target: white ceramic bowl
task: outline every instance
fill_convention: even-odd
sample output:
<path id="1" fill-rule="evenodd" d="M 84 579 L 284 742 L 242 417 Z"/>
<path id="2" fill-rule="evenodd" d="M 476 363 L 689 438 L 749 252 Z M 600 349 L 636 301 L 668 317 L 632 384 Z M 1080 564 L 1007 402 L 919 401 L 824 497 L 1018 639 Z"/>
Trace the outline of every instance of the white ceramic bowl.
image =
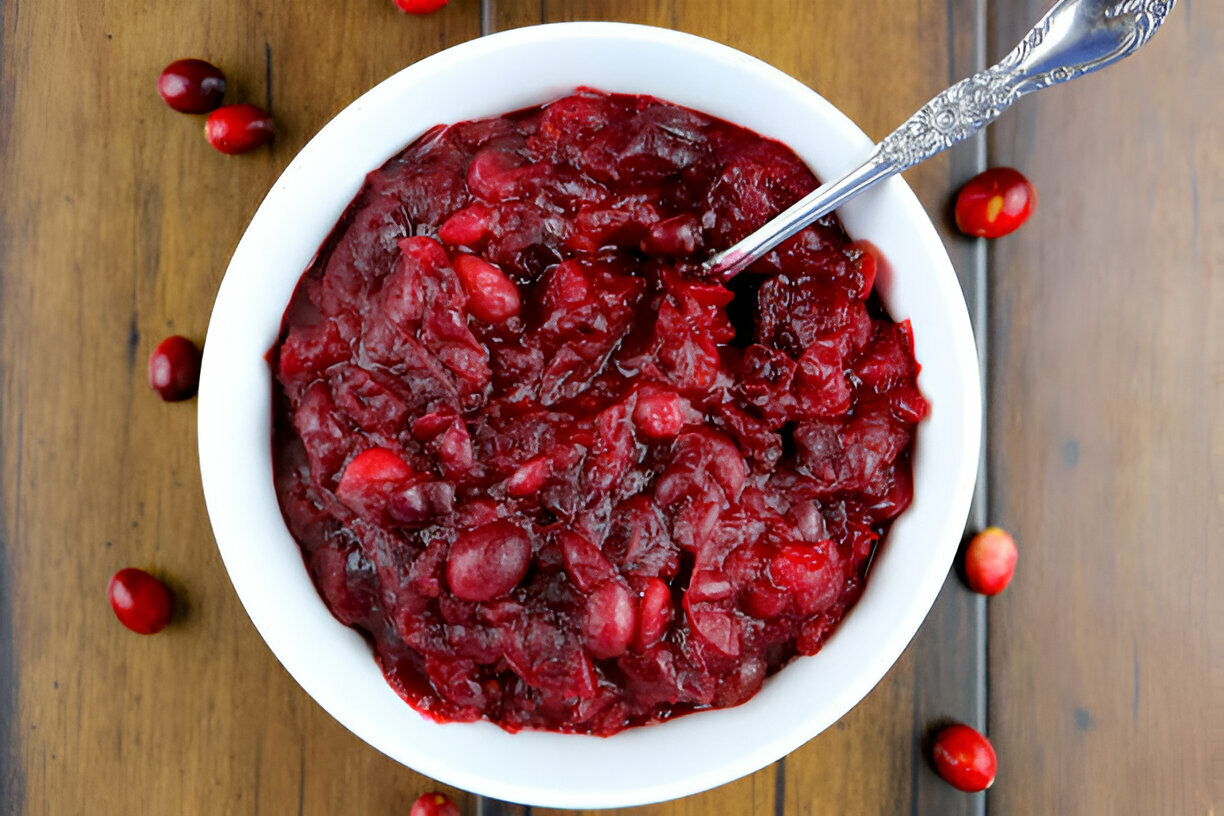
<path id="1" fill-rule="evenodd" d="M 914 498 L 883 546 L 861 599 L 817 656 L 799 659 L 768 681 L 758 695 L 739 707 L 696 714 L 605 738 L 530 732 L 511 735 L 486 722 L 439 725 L 419 715 L 388 687 L 364 639 L 332 618 L 316 592 L 277 506 L 270 453 L 271 375 L 264 356 L 276 340 L 282 314 L 298 279 L 367 174 L 433 125 L 490 116 L 559 98 L 578 86 L 654 95 L 740 124 L 791 146 L 823 179 L 834 177 L 868 154 L 870 142 L 856 126 L 816 93 L 763 62 L 708 40 L 661 29 L 606 23 L 570 23 L 512 30 L 456 46 L 409 67 L 370 90 L 321 130 L 291 163 L 264 201 L 241 240 L 219 290 L 207 337 L 199 395 L 199 445 L 204 491 L 216 539 L 232 582 L 254 624 L 285 668 L 316 701 L 356 735 L 391 757 L 444 783 L 505 800 L 542 806 L 595 808 L 643 804 L 693 794 L 758 770 L 803 744 L 841 717 L 875 685 L 902 652 L 932 605 L 953 559 L 969 507 L 980 443 L 980 394 L 975 348 L 964 300 L 947 255 L 929 219 L 908 187 L 897 177 L 843 208 L 840 214 L 851 236 L 872 240 L 891 261 L 892 274 L 877 281 L 880 293 L 894 319 L 911 319 L 930 413 L 920 427 L 914 459 Z"/>

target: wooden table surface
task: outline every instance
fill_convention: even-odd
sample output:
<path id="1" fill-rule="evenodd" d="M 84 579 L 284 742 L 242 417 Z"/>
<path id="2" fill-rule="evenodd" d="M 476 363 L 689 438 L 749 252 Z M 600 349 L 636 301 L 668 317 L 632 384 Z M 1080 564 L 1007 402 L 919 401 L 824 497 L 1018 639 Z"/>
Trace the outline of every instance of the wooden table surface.
<path id="1" fill-rule="evenodd" d="M 145 360 L 161 337 L 176 332 L 201 340 L 227 259 L 263 194 L 296 151 L 347 102 L 399 68 L 440 49 L 495 30 L 561 19 L 615 19 L 674 27 L 723 41 L 767 60 L 817 89 L 877 139 L 948 83 L 1001 56 L 1044 9 L 1045 0 L 541 0 L 457 0 L 430 17 L 404 17 L 386 0 L 181 0 L 175 3 L 0 0 L 0 804 L 6 814 L 401 814 L 432 782 L 387 760 L 330 719 L 281 669 L 244 614 L 221 565 L 205 514 L 197 468 L 194 403 L 164 405 L 145 386 Z M 939 226 L 962 279 L 984 355 L 988 405 L 987 458 L 970 526 L 998 523 L 1016 533 L 1022 557 L 1014 586 L 987 604 L 950 578 L 932 614 L 902 658 L 870 695 L 834 727 L 771 768 L 701 796 L 642 809 L 650 814 L 1214 814 L 1224 808 L 1224 502 L 1224 329 L 1224 3 L 1182 0 L 1166 27 L 1142 53 L 1113 69 L 1024 101 L 985 136 L 906 174 Z M 198 119 L 170 113 L 153 91 L 161 67 L 180 56 L 207 57 L 227 70 L 231 99 L 270 106 L 280 131 L 272 148 L 230 159 L 206 147 Z M 987 163 L 1019 166 L 1042 192 L 1038 213 L 1022 231 L 987 246 L 958 236 L 947 225 L 949 194 Z M 949 718 L 986 728 L 999 752 L 1000 777 L 989 795 L 961 795 L 937 780 L 923 757 L 923 734 Z M 185 611 L 163 635 L 141 639 L 118 626 L 103 599 L 110 574 L 131 564 L 168 576 Z M 468 815 L 525 812 L 452 791 Z"/>

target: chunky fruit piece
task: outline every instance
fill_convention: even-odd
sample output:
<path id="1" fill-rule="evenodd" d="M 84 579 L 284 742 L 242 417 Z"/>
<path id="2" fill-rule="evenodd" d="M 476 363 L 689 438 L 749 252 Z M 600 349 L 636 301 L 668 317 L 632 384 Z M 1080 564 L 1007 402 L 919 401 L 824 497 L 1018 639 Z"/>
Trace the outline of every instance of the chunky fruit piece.
<path id="1" fill-rule="evenodd" d="M 447 584 L 456 597 L 468 601 L 488 601 L 509 593 L 526 574 L 531 559 L 531 543 L 525 531 L 516 524 L 506 521 L 495 521 L 459 535 L 451 546 L 446 565 Z"/>
<path id="2" fill-rule="evenodd" d="M 162 399 L 169 402 L 185 400 L 195 395 L 198 387 L 201 359 L 201 353 L 198 347 L 188 339 L 177 335 L 165 339 L 158 345 L 149 359 L 148 370 L 148 378 L 149 386 L 158 393 Z"/>
<path id="3" fill-rule="evenodd" d="M 412 14 L 425 14 L 430 13 L 439 9 L 447 4 L 448 0 L 393 0 L 397 8 L 404 12 Z"/>
<path id="4" fill-rule="evenodd" d="M 336 489 L 336 495 L 343 503 L 359 515 L 377 518 L 380 511 L 385 508 L 395 487 L 410 480 L 414 475 L 412 470 L 397 453 L 385 448 L 377 447 L 365 450 L 353 458 L 344 469 Z"/>
<path id="5" fill-rule="evenodd" d="M 205 135 L 210 145 L 220 152 L 233 155 L 251 151 L 270 142 L 274 135 L 274 128 L 271 116 L 264 109 L 248 104 L 235 104 L 218 108 L 211 113 L 205 123 Z"/>
<path id="6" fill-rule="evenodd" d="M 582 91 L 557 102 L 485 120 L 434 127 L 372 174 L 298 284 L 276 354 L 274 458 L 278 497 L 317 587 L 336 617 L 366 633 L 391 684 L 417 709 L 440 722 L 488 718 L 509 731 L 527 728 L 606 735 L 699 710 L 740 704 L 797 654 L 815 654 L 861 593 L 873 553 L 913 494 L 909 446 L 925 411 L 908 324 L 891 322 L 872 292 L 884 261 L 871 246 L 851 243 L 833 216 L 807 228 L 729 286 L 704 279 L 699 263 L 814 188 L 817 180 L 786 147 L 719 120 L 654 99 Z"/>
<path id="7" fill-rule="evenodd" d="M 655 440 L 674 439 L 685 425 L 685 402 L 676 392 L 652 390 L 639 394 L 633 414 L 633 419 L 636 426 L 647 438 Z"/>
<path id="8" fill-rule="evenodd" d="M 453 801 L 446 794 L 436 793 L 427 793 L 420 796 L 412 806 L 409 816 L 460 816 L 460 811 Z"/>
<path id="9" fill-rule="evenodd" d="M 964 568 L 969 587 L 974 591 L 987 596 L 997 595 L 1005 589 L 1014 575 L 1018 554 L 1014 540 L 1008 533 L 997 527 L 989 527 L 972 538 L 965 552 Z"/>
<path id="10" fill-rule="evenodd" d="M 220 104 L 226 89 L 226 80 L 222 71 L 208 62 L 197 59 L 182 59 L 171 63 L 163 70 L 158 80 L 158 92 L 167 105 L 178 112 L 194 114 L 211 112 Z"/>
<path id="11" fill-rule="evenodd" d="M 454 258 L 453 265 L 467 295 L 467 309 L 470 314 L 488 323 L 500 323 L 518 314 L 520 307 L 519 293 L 513 282 L 497 267 L 474 255 L 460 254 Z"/>
<path id="12" fill-rule="evenodd" d="M 959 192 L 955 206 L 956 221 L 959 229 L 969 235 L 988 238 L 997 238 L 1013 232 L 1027 220 L 1037 205 L 1037 193 L 1027 178 L 1015 169 L 1003 167 L 989 169 L 972 178 Z"/>
<path id="13" fill-rule="evenodd" d="M 586 649 L 595 657 L 603 659 L 617 657 L 627 650 L 638 628 L 638 607 L 627 586 L 620 581 L 614 580 L 603 583 L 587 598 L 583 628 Z"/>
<path id="14" fill-rule="evenodd" d="M 945 729 L 936 736 L 933 746 L 933 759 L 935 766 L 942 778 L 957 789 L 967 792 L 977 792 L 985 790 L 993 784 L 997 770 L 997 761 L 994 749 L 987 738 L 969 726 L 957 723 Z"/>
<path id="15" fill-rule="evenodd" d="M 173 614 L 173 598 L 166 586 L 147 572 L 137 568 L 126 568 L 120 570 L 112 577 L 108 586 L 108 596 L 113 611 L 121 623 L 133 632 L 146 635 L 158 633 L 169 623 Z"/>

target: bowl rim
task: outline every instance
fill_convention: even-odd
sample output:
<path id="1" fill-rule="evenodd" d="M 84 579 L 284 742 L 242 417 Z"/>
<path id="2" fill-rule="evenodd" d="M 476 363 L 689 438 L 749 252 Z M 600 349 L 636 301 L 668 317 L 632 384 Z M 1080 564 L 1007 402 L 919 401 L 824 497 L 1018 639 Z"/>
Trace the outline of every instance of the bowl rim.
<path id="1" fill-rule="evenodd" d="M 834 643 L 842 659 L 858 668 L 807 714 L 769 723 L 776 733 L 757 744 L 737 745 L 720 761 L 675 774 L 658 773 L 648 784 L 625 784 L 620 778 L 584 782 L 581 788 L 531 775 L 531 766 L 520 766 L 515 775 L 489 774 L 486 746 L 543 756 L 558 750 L 596 761 L 650 749 L 646 742 L 707 740 L 720 731 L 705 722 L 735 725 L 745 712 L 778 714 L 758 703 L 765 690 L 740 707 L 696 713 L 659 725 L 629 730 L 610 738 L 525 731 L 513 736 L 486 722 L 439 725 L 417 715 L 424 728 L 400 719 L 396 725 L 428 740 L 418 744 L 373 719 L 364 706 L 390 689 L 382 679 L 382 694 L 363 676 L 362 685 L 342 687 L 321 677 L 314 654 L 320 641 L 334 641 L 349 658 L 367 649 L 359 635 L 330 617 L 303 567 L 296 578 L 260 572 L 277 561 L 267 552 L 291 540 L 277 504 L 250 494 L 251 446 L 270 436 L 270 372 L 263 362 L 268 401 L 243 405 L 241 385 L 252 373 L 250 333 L 235 332 L 235 315 L 248 314 L 257 270 L 277 257 L 267 238 L 298 226 L 283 216 L 335 148 L 344 146 L 346 133 L 393 102 L 412 83 L 426 83 L 472 59 L 487 59 L 520 49 L 572 46 L 576 41 L 624 43 L 673 51 L 723 65 L 793 97 L 853 150 L 865 156 L 872 142 L 843 114 L 814 91 L 778 69 L 733 48 L 691 34 L 636 24 L 574 21 L 512 29 L 456 45 L 413 64 L 376 85 L 335 116 L 298 153 L 276 181 L 243 234 L 219 288 L 206 340 L 199 392 L 198 445 L 206 505 L 226 570 L 250 619 L 280 662 L 310 696 L 350 731 L 391 758 L 443 782 L 484 795 L 537 806 L 599 808 L 640 805 L 700 792 L 756 771 L 813 738 L 849 710 L 877 684 L 911 640 L 937 596 L 960 541 L 977 474 L 981 429 L 981 395 L 976 348 L 964 300 L 944 247 L 917 198 L 898 176 L 842 210 L 860 212 L 885 204 L 903 213 L 932 276 L 924 284 L 946 309 L 949 367 L 959 390 L 941 408 L 958 416 L 957 461 L 947 485 L 929 568 L 919 574 L 895 624 L 867 654 L 856 654 L 845 633 L 858 627 L 855 614 L 867 600 L 876 576 L 819 655 L 799 660 L 767 681 L 786 700 L 801 699 L 799 664 L 831 659 Z M 251 547 L 250 525 L 258 519 L 276 542 Z M 300 581 L 304 580 L 317 603 L 301 608 Z M 316 213 L 304 235 L 316 235 L 320 223 L 335 224 Z M 455 762 L 452 743 L 464 744 L 472 752 Z M 270 509 L 280 527 L 280 535 L 266 529 Z M 880 289 L 909 286 L 881 278 Z M 390 158 L 394 150 L 372 161 L 367 172 Z M 457 740 L 448 735 L 457 728 L 474 735 Z M 496 115 L 523 105 L 508 105 L 481 115 Z M 305 253 L 308 260 L 322 240 L 325 230 Z M 557 84 L 561 93 L 587 82 Z M 287 604 L 296 610 L 293 623 L 282 612 Z M 891 541 L 913 506 L 894 524 Z M 434 748 L 445 743 L 449 752 L 442 759 Z M 541 101 L 558 96 L 536 88 Z M 923 453 L 921 429 L 914 464 Z M 363 178 L 342 199 L 347 205 Z M 474 117 L 458 113 L 450 123 Z M 301 259 L 303 238 L 293 249 Z M 399 140 L 400 149 L 419 134 Z M 768 129 L 745 125 L 774 138 Z M 263 411 L 263 429 L 255 419 Z"/>

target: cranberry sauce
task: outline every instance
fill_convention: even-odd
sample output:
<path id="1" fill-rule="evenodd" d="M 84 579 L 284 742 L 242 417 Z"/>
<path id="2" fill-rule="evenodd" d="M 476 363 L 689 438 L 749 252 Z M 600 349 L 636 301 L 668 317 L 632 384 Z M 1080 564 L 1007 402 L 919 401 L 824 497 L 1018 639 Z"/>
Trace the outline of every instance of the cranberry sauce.
<path id="1" fill-rule="evenodd" d="M 813 175 L 787 147 L 725 122 L 651 98 L 584 91 L 542 107 L 431 130 L 371 175 L 303 278 L 285 316 L 282 339 L 272 354 L 276 383 L 274 458 L 278 500 L 321 595 L 338 619 L 367 633 L 390 684 L 418 710 L 440 721 L 491 720 L 511 732 L 525 727 L 605 735 L 699 709 L 738 705 L 797 654 L 814 654 L 862 591 L 869 559 L 892 520 L 911 501 L 910 441 L 924 412 L 909 325 L 892 323 L 870 292 L 877 262 L 869 247 L 852 244 L 832 216 L 799 234 L 728 286 L 702 278 L 699 261 L 755 228 L 817 185 Z"/>

